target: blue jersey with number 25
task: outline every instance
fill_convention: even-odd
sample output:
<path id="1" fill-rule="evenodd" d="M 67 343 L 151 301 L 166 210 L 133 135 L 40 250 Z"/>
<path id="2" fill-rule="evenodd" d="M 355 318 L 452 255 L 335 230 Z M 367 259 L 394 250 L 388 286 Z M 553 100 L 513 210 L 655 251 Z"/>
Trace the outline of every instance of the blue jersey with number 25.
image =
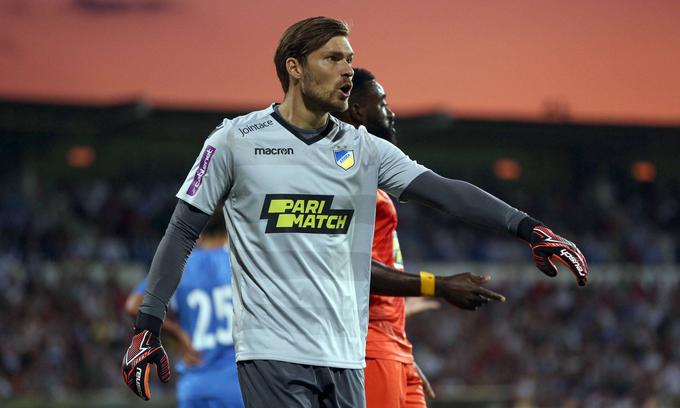
<path id="1" fill-rule="evenodd" d="M 231 274 L 228 251 L 224 248 L 208 249 L 196 247 L 189 257 L 181 280 L 170 305 L 178 315 L 179 325 L 191 336 L 193 347 L 202 354 L 202 365 L 188 367 L 181 361 L 175 366 L 180 378 L 178 382 L 177 396 L 179 400 L 198 398 L 227 398 L 231 394 L 240 401 L 241 395 L 236 370 L 232 333 L 233 308 L 232 303 Z M 146 279 L 135 288 L 134 293 L 143 293 L 146 286 Z"/>

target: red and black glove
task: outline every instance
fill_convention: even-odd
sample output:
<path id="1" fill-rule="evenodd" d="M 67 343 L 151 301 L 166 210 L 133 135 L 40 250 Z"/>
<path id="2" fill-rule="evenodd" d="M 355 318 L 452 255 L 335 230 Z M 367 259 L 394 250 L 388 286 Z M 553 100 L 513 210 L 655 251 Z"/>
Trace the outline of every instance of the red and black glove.
<path id="1" fill-rule="evenodd" d="M 586 286 L 588 275 L 588 267 L 584 256 L 574 243 L 561 237 L 553 232 L 547 226 L 539 225 L 534 227 L 531 233 L 530 244 L 532 251 L 534 261 L 539 270 L 552 277 L 557 276 L 557 267 L 553 261 L 558 261 L 569 267 L 575 276 L 579 286 Z"/>
<path id="2" fill-rule="evenodd" d="M 137 322 L 131 344 L 128 348 L 123 358 L 122 365 L 122 373 L 124 381 L 134 393 L 144 400 L 150 400 L 150 394 L 148 381 L 151 363 L 156 365 L 157 373 L 161 381 L 165 383 L 169 382 L 170 376 L 169 359 L 160 341 L 159 335 L 161 323 L 155 322 L 149 326 L 156 326 L 158 327 L 141 328 L 140 321 L 160 320 L 152 316 L 141 314 L 137 317 Z"/>

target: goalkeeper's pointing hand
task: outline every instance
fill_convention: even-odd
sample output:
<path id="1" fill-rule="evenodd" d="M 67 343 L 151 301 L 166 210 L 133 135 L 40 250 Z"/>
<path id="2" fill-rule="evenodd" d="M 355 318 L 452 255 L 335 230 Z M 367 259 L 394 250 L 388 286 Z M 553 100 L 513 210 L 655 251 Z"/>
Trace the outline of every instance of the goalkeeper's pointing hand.
<path id="1" fill-rule="evenodd" d="M 579 286 L 586 286 L 588 275 L 588 267 L 584 256 L 574 243 L 563 238 L 553 232 L 546 226 L 539 225 L 533 228 L 530 243 L 534 261 L 537 267 L 548 276 L 553 277 L 557 275 L 557 267 L 554 261 L 557 261 L 569 267 L 572 272 L 575 276 Z"/>

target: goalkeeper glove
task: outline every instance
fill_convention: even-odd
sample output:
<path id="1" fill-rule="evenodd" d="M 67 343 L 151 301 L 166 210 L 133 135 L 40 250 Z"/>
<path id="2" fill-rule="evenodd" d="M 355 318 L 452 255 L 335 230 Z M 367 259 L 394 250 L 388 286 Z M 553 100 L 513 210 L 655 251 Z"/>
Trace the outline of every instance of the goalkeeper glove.
<path id="1" fill-rule="evenodd" d="M 148 382 L 151 363 L 156 365 L 157 373 L 161 381 L 165 383 L 169 382 L 170 376 L 169 359 L 161 343 L 159 335 L 160 333 L 161 320 L 152 316 L 141 313 L 139 312 L 131 344 L 124 355 L 122 363 L 122 374 L 125 382 L 136 395 L 145 400 L 150 400 L 150 394 Z"/>
<path id="2" fill-rule="evenodd" d="M 530 244 L 532 251 L 534 261 L 537 267 L 548 276 L 553 277 L 557 275 L 557 267 L 553 261 L 558 261 L 569 267 L 575 276 L 579 286 L 586 286 L 588 275 L 588 267 L 584 256 L 574 243 L 563 238 L 554 233 L 547 226 L 539 225 L 534 227 L 531 233 Z"/>

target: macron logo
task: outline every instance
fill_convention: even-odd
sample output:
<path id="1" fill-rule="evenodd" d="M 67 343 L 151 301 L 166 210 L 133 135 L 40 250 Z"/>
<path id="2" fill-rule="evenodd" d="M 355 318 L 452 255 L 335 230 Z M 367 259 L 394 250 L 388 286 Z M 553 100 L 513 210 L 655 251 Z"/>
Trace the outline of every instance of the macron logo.
<path id="1" fill-rule="evenodd" d="M 290 155 L 294 154 L 294 149 L 292 148 L 261 148 L 257 147 L 255 148 L 254 149 L 254 154 L 257 155 Z"/>
<path id="2" fill-rule="evenodd" d="M 190 196 L 194 196 L 202 183 L 204 177 L 207 172 L 208 166 L 216 150 L 216 148 L 208 144 L 199 163 L 198 168 L 190 185 L 186 193 Z"/>

